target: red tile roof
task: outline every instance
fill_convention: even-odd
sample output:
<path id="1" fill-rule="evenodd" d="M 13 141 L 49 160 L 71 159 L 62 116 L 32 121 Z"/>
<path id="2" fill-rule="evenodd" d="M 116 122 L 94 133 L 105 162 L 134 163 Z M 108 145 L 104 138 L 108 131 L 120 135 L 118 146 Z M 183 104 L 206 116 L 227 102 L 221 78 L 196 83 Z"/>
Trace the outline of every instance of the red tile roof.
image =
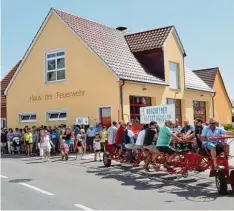
<path id="1" fill-rule="evenodd" d="M 203 69 L 197 70 L 193 70 L 194 73 L 200 78 L 212 89 L 214 85 L 215 78 L 218 70 L 218 68 L 210 68 L 208 69 Z"/>
<path id="2" fill-rule="evenodd" d="M 1 82 L 1 107 L 7 106 L 6 105 L 6 95 L 5 97 L 4 92 L 11 80 L 19 66 L 21 62 L 21 59 L 12 69 L 3 79 Z"/>
<path id="3" fill-rule="evenodd" d="M 68 25 L 92 50 L 96 53 L 99 58 L 104 61 L 117 76 L 122 79 L 127 80 L 142 82 L 147 82 L 157 84 L 161 84 L 166 85 L 165 81 L 158 78 L 147 73 L 138 61 L 131 52 L 125 39 L 126 32 L 117 30 L 85 19 L 54 9 L 54 10 Z"/>
<path id="4" fill-rule="evenodd" d="M 173 28 L 173 26 L 168 26 L 170 27 L 166 27 L 137 33 L 124 36 L 128 44 L 130 49 L 133 53 L 156 49 L 158 48 L 162 48 L 168 36 L 172 30 Z"/>
<path id="5" fill-rule="evenodd" d="M 86 45 L 90 47 L 101 60 L 105 62 L 109 67 L 119 78 L 123 80 L 127 80 L 137 82 L 144 82 L 148 83 L 166 85 L 165 81 L 147 73 L 131 51 L 134 51 L 140 48 L 142 50 L 162 47 L 168 36 L 170 32 L 174 29 L 177 36 L 177 33 L 174 26 L 171 26 L 159 29 L 156 29 L 149 31 L 132 34 L 127 34 L 126 32 L 117 30 L 85 19 L 79 17 L 74 15 L 69 14 L 65 12 L 53 9 L 72 30 L 83 40 Z M 185 72 L 186 88 L 192 88 L 197 90 L 201 90 L 211 92 L 213 91 L 198 77 L 190 70 Z M 136 42 L 143 38 L 144 37 L 143 42 Z M 137 44 L 141 46 L 138 48 Z M 202 88 L 200 86 L 202 83 Z"/>
<path id="6" fill-rule="evenodd" d="M 15 73 L 21 62 L 21 59 L 12 69 L 3 79 L 1 82 L 1 90 L 5 90 L 8 85 L 10 82 Z"/>
<path id="7" fill-rule="evenodd" d="M 223 84 L 224 90 L 228 98 L 231 105 L 233 105 L 232 101 L 229 96 L 224 83 L 221 73 L 218 67 L 214 67 L 216 68 L 209 68 L 205 69 L 193 70 L 194 73 L 202 80 L 212 89 L 214 88 L 215 79 L 217 74 L 219 73 L 220 75 L 221 80 Z"/>

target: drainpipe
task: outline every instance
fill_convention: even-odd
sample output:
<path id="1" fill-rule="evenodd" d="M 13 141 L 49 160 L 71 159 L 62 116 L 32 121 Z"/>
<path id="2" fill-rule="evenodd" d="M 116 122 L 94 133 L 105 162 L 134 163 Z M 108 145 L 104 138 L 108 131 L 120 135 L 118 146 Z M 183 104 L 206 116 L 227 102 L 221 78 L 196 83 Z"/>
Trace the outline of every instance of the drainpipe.
<path id="1" fill-rule="evenodd" d="M 121 110 L 121 114 L 122 122 L 124 120 L 123 107 L 123 87 L 125 84 L 125 80 L 121 80 L 124 82 L 120 85 L 120 96 Z"/>
<path id="2" fill-rule="evenodd" d="M 213 115 L 213 119 L 215 117 L 215 113 L 214 104 L 214 98 L 216 94 L 216 92 L 214 92 L 214 94 L 212 96 L 212 103 Z"/>

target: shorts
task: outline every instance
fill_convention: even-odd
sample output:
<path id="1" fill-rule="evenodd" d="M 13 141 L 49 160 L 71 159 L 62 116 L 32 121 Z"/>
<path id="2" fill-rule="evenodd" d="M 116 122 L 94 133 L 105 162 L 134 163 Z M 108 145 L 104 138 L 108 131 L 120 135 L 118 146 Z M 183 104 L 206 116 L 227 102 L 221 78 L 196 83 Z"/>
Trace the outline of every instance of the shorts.
<path id="1" fill-rule="evenodd" d="M 101 142 L 101 151 L 104 152 L 105 147 L 105 143 L 103 142 Z"/>
<path id="2" fill-rule="evenodd" d="M 144 147 L 141 145 L 135 145 L 135 149 L 142 150 L 144 150 Z"/>
<path id="3" fill-rule="evenodd" d="M 206 149 L 207 148 L 209 150 L 210 150 L 217 147 L 217 146 L 222 147 L 223 147 L 223 143 L 218 141 L 212 142 L 204 141 L 203 143 Z"/>
<path id="4" fill-rule="evenodd" d="M 44 153 L 50 153 L 51 149 L 52 148 L 48 146 L 44 146 L 43 149 Z"/>
<path id="5" fill-rule="evenodd" d="M 6 147 L 7 143 L 5 142 L 1 142 L 1 147 Z"/>
<path id="6" fill-rule="evenodd" d="M 74 145 L 74 141 L 70 141 L 70 145 Z"/>
<path id="7" fill-rule="evenodd" d="M 94 153 L 101 152 L 101 150 L 99 149 L 94 151 L 96 152 Z"/>
<path id="8" fill-rule="evenodd" d="M 134 149 L 135 145 L 130 143 L 129 144 L 125 144 L 125 148 L 128 149 Z"/>
<path id="9" fill-rule="evenodd" d="M 92 147 L 93 143 L 94 137 L 88 137 L 87 140 L 87 145 L 90 146 L 91 145 Z"/>
<path id="10" fill-rule="evenodd" d="M 71 144 L 71 140 L 66 140 L 65 142 L 68 146 L 69 148 Z"/>
<path id="11" fill-rule="evenodd" d="M 124 149 L 125 147 L 126 146 L 122 143 L 123 144 L 116 144 L 116 147 L 119 149 Z"/>
<path id="12" fill-rule="evenodd" d="M 169 146 L 157 146 L 157 150 L 160 152 L 165 153 L 171 155 L 175 153 L 176 151 L 173 147 Z"/>
<path id="13" fill-rule="evenodd" d="M 151 152 L 158 152 L 158 151 L 155 145 L 151 144 L 153 145 L 143 146 L 143 148 L 147 149 Z"/>
<path id="14" fill-rule="evenodd" d="M 26 142 L 26 145 L 32 145 L 33 143 Z"/>

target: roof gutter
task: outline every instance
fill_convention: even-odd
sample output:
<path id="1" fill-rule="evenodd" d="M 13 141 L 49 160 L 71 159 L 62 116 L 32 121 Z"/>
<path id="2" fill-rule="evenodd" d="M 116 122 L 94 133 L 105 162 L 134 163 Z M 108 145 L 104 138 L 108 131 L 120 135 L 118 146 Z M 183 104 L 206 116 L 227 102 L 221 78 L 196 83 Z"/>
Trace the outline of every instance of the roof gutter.
<path id="1" fill-rule="evenodd" d="M 210 93 L 215 93 L 215 91 L 208 91 L 196 89 L 190 88 L 186 88 L 186 90 L 190 90 L 203 92 Z"/>
<path id="2" fill-rule="evenodd" d="M 214 92 L 212 96 L 212 108 L 213 118 L 215 118 L 215 114 L 214 103 L 214 98 L 216 94 L 216 92 Z"/>
<path id="3" fill-rule="evenodd" d="M 148 84 L 158 86 L 169 86 L 169 85 L 165 83 L 166 84 L 160 83 L 162 84 L 158 83 L 147 82 L 132 80 L 124 79 L 120 79 L 126 82 L 138 83 L 143 84 Z"/>
<path id="4" fill-rule="evenodd" d="M 124 120 L 123 107 L 123 87 L 125 84 L 125 80 L 121 80 L 124 82 L 120 85 L 120 97 L 121 111 L 121 116 L 122 122 Z"/>

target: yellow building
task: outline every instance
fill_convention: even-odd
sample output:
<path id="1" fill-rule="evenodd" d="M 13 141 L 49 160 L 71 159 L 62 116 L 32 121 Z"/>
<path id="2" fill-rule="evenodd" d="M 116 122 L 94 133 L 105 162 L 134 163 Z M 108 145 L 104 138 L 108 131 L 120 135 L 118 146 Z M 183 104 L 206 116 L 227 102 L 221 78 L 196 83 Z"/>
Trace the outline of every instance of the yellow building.
<path id="1" fill-rule="evenodd" d="M 215 91 L 214 100 L 214 117 L 219 120 L 221 124 L 232 124 L 232 103 L 230 99 L 226 90 L 225 85 L 223 81 L 222 76 L 218 67 L 213 68 L 196 70 L 193 70 L 195 74 L 203 80 L 209 87 Z"/>
<path id="2" fill-rule="evenodd" d="M 139 108 L 148 105 L 176 104 L 176 115 L 180 120 L 187 119 L 192 122 L 195 117 L 200 117 L 205 121 L 213 115 L 212 99 L 214 92 L 209 86 L 191 71 L 184 67 L 185 51 L 174 26 L 167 27 L 133 34 L 129 34 L 124 31 L 125 27 L 119 27 L 115 29 L 101 25 L 61 11 L 51 9 L 31 44 L 5 92 L 7 96 L 7 115 L 8 127 L 12 127 L 28 125 L 52 125 L 64 123 L 71 125 L 76 123 L 76 117 L 88 117 L 90 125 L 99 122 L 110 125 L 110 121 L 123 119 L 127 121 L 131 119 L 137 121 L 140 117 Z"/>

